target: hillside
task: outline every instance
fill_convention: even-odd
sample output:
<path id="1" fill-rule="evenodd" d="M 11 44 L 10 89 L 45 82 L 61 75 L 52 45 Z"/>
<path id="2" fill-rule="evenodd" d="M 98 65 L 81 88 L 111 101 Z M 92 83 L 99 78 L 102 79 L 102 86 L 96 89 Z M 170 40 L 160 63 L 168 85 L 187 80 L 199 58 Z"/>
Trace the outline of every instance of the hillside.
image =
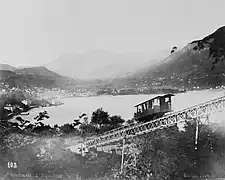
<path id="1" fill-rule="evenodd" d="M 16 69 L 14 72 L 6 70 L 0 70 L 0 79 L 1 85 L 3 85 L 2 83 L 9 86 L 10 87 L 18 87 L 23 89 L 25 87 L 31 88 L 34 87 L 42 87 L 46 88 L 61 87 L 66 87 L 73 86 L 77 83 L 74 79 L 62 76 L 58 74 L 51 71 L 44 67 L 30 67 L 32 68 Z"/>
<path id="2" fill-rule="evenodd" d="M 14 71 L 19 74 L 30 75 L 39 76 L 54 77 L 59 77 L 61 76 L 56 73 L 49 70 L 45 67 L 43 66 L 39 66 L 41 67 L 33 67 L 18 69 Z"/>
<path id="3" fill-rule="evenodd" d="M 119 83 L 133 87 L 134 87 L 134 84 L 148 84 L 150 87 L 154 81 L 164 86 L 171 86 L 183 88 L 192 88 L 193 86 L 197 87 L 197 86 L 205 88 L 213 87 L 223 85 L 225 85 L 225 63 L 224 59 L 225 55 L 225 27 L 221 27 L 213 33 L 206 37 L 201 40 L 197 40 L 190 43 L 187 46 L 180 50 L 171 54 L 166 58 L 162 61 L 155 65 L 139 72 L 133 75 L 128 78 L 114 80 L 114 84 Z"/>
<path id="4" fill-rule="evenodd" d="M 16 68 L 7 64 L 1 64 L 0 62 L 0 70 L 5 70 L 14 71 L 18 68 Z"/>
<path id="5" fill-rule="evenodd" d="M 12 69 L 15 73 L 4 70 L 4 73 L 0 75 L 13 77 L 9 83 L 13 84 L 17 83 L 21 84 L 52 87 L 54 86 L 73 87 L 78 84 L 81 87 L 88 87 L 94 89 L 110 87 L 115 88 L 133 88 L 144 87 L 161 86 L 184 88 L 191 88 L 195 87 L 206 88 L 225 85 L 225 65 L 224 61 L 225 55 L 225 27 L 221 27 L 211 34 L 202 39 L 193 41 L 187 44 L 184 48 L 171 53 L 167 52 L 169 56 L 164 58 L 166 52 L 156 55 L 152 55 L 153 59 L 149 60 L 148 55 L 139 54 L 139 53 L 118 54 L 105 51 L 97 51 L 81 54 L 69 53 L 63 55 L 45 67 L 36 67 L 17 69 Z M 87 79 L 85 80 L 75 80 L 66 76 Z"/>

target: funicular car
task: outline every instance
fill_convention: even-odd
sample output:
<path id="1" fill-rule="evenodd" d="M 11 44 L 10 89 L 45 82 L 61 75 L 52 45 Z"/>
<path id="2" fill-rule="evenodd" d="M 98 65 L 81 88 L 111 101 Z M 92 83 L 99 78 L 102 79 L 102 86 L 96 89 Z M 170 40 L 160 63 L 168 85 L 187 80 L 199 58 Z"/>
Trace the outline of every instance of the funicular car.
<path id="1" fill-rule="evenodd" d="M 171 94 L 165 94 L 167 95 L 158 96 L 138 104 L 134 106 L 136 108 L 136 112 L 134 113 L 134 117 L 137 122 L 147 122 L 161 117 L 165 115 L 166 113 L 171 112 L 172 112 L 171 101 L 171 97 L 175 95 Z"/>

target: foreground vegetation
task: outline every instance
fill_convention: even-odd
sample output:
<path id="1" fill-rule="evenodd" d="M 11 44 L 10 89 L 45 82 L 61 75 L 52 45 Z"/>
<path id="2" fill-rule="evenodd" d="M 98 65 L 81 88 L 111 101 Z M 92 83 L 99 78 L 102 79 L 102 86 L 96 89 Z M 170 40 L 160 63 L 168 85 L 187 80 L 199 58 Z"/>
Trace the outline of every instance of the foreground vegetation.
<path id="1" fill-rule="evenodd" d="M 64 149 L 65 143 L 69 137 L 68 134 L 69 130 L 64 125 L 64 135 L 57 137 L 52 137 L 44 135 L 35 136 L 27 135 L 17 132 L 10 132 L 1 136 L 1 162 L 6 162 L 1 165 L 3 172 L 10 172 L 16 174 L 42 175 L 42 180 L 46 175 L 48 180 L 54 174 L 60 176 L 64 179 L 131 179 L 135 177 L 137 179 L 151 179 L 156 180 L 167 179 L 171 180 L 176 179 L 194 179 L 207 176 L 214 177 L 225 177 L 225 135 L 224 126 L 220 125 L 211 125 L 199 124 L 199 136 L 197 148 L 195 150 L 195 135 L 196 123 L 188 121 L 183 131 L 180 131 L 176 125 L 172 127 L 152 132 L 135 138 L 130 140 L 138 149 L 136 167 L 129 166 L 125 166 L 122 175 L 120 172 L 121 154 L 98 152 L 94 150 L 90 151 L 84 156 L 76 152 Z M 104 112 L 102 115 L 107 113 L 99 109 L 93 113 L 91 122 L 89 126 L 98 128 L 107 126 L 102 121 L 97 127 L 93 125 L 97 112 Z M 19 164 L 17 169 L 5 169 L 7 161 L 15 161 Z M 81 128 L 77 128 L 77 133 L 83 134 Z M 125 161 L 128 158 L 126 154 Z M 86 132 L 90 131 L 86 128 Z"/>
<path id="2" fill-rule="evenodd" d="M 7 172 L 13 173 L 16 177 L 19 173 L 24 174 L 41 176 L 49 176 L 54 174 L 61 175 L 65 178 L 72 175 L 77 177 L 78 175 L 84 178 L 88 178 L 94 176 L 99 176 L 104 175 L 105 170 L 109 171 L 111 167 L 115 165 L 115 157 L 107 153 L 100 153 L 98 157 L 103 157 L 99 159 L 92 159 L 92 153 L 88 153 L 84 158 L 80 153 L 73 152 L 65 148 L 66 142 L 72 137 L 87 136 L 100 133 L 100 132 L 120 126 L 125 121 L 119 116 L 111 116 L 100 108 L 93 112 L 90 124 L 86 120 L 82 123 L 75 119 L 73 123 L 68 123 L 61 126 L 56 125 L 52 126 L 44 124 L 45 120 L 49 118 L 47 111 L 41 112 L 35 118 L 35 122 L 33 123 L 20 117 L 15 118 L 19 122 L 13 122 L 13 123 L 2 121 L 1 124 L 7 125 L 7 129 L 1 132 L 1 151 L 0 155 L 1 163 L 0 169 L 4 175 Z M 7 169 L 7 162 L 16 162 L 18 167 L 15 169 Z M 109 161 L 113 161 L 112 165 L 106 165 Z M 117 162 L 120 159 L 117 154 Z M 97 166 L 93 166 L 93 163 L 98 164 Z"/>
<path id="3" fill-rule="evenodd" d="M 199 135 L 197 147 L 195 147 L 195 137 L 196 125 L 195 121 L 186 122 L 184 130 L 180 131 L 176 125 L 172 127 L 152 132 L 129 140 L 136 148 L 136 166 L 125 166 L 122 175 L 120 172 L 121 154 L 100 152 L 93 149 L 88 152 L 83 157 L 79 151 L 78 153 L 65 147 L 70 145 L 70 139 L 77 137 L 82 138 L 99 134 L 112 129 L 122 126 L 126 123 L 120 116 L 114 115 L 110 115 L 101 108 L 93 112 L 89 122 L 86 114 L 82 114 L 79 118 L 70 123 L 65 124 L 61 126 L 57 125 L 51 126 L 45 124 L 45 120 L 49 118 L 49 114 L 45 111 L 38 114 L 33 123 L 20 117 L 16 118 L 17 122 L 1 121 L 0 125 L 4 125 L 5 129 L 0 132 L 0 175 L 2 176 L 8 172 L 16 176 L 27 174 L 28 177 L 20 178 L 13 177 L 16 179 L 75 179 L 130 179 L 134 178 L 138 179 L 148 179 L 157 180 L 166 179 L 171 180 L 176 179 L 194 179 L 214 177 L 225 177 L 225 126 L 220 124 L 199 124 Z M 7 168 L 7 162 L 17 162 L 17 168 Z M 129 155 L 125 154 L 125 163 Z M 130 147 L 125 150 L 130 152 Z M 128 123 L 134 123 L 131 119 Z M 35 178 L 30 176 L 38 176 Z M 75 144 L 79 143 L 76 140 Z M 54 174 L 56 176 L 50 177 Z"/>

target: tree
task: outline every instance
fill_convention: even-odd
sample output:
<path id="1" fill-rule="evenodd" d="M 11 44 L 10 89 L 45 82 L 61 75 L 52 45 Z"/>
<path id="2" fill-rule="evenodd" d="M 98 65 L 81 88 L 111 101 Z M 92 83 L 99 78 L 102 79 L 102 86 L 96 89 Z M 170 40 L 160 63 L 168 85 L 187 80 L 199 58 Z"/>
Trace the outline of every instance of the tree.
<path id="1" fill-rule="evenodd" d="M 59 128 L 59 126 L 60 125 L 56 124 L 55 123 L 54 128 Z"/>
<path id="2" fill-rule="evenodd" d="M 217 175 L 225 175 L 224 166 L 225 168 L 225 153 L 224 155 L 225 141 L 224 130 L 219 126 L 215 126 L 215 128 L 211 128 L 214 126 L 203 124 L 199 124 L 199 129 L 197 149 L 196 151 L 194 146 L 195 142 L 196 122 L 194 121 L 190 121 L 185 124 L 185 131 L 180 134 L 179 143 L 179 147 L 178 145 L 179 150 L 182 155 L 177 171 L 184 174 L 191 176 Z"/>
<path id="3" fill-rule="evenodd" d="M 126 121 L 126 125 L 127 123 L 128 125 L 136 123 L 135 119 L 133 118 L 134 119 L 130 119 Z"/>
<path id="4" fill-rule="evenodd" d="M 77 129 L 75 128 L 74 128 L 73 124 L 65 123 L 67 124 L 65 124 L 60 127 L 60 131 L 65 135 L 69 135 L 75 133 L 79 133 Z"/>
<path id="5" fill-rule="evenodd" d="M 20 126 L 22 128 L 24 128 L 26 125 L 27 124 L 31 123 L 29 122 L 31 121 L 25 120 L 23 118 L 19 116 L 17 116 L 16 119 L 18 121 L 21 123 Z"/>
<path id="6" fill-rule="evenodd" d="M 117 128 L 121 126 L 122 126 L 122 124 L 126 121 L 120 117 L 122 116 L 115 115 L 113 117 L 112 115 L 109 119 L 109 125 L 113 128 Z"/>
<path id="7" fill-rule="evenodd" d="M 86 136 L 90 134 L 93 134 L 98 132 L 98 130 L 96 126 L 92 124 L 81 124 L 79 128 L 81 132 L 81 136 L 85 137 Z"/>
<path id="8" fill-rule="evenodd" d="M 91 122 L 93 124 L 99 125 L 100 129 L 103 125 L 108 125 L 109 123 L 109 116 L 108 112 L 103 111 L 103 110 L 104 109 L 100 108 L 98 109 L 92 113 Z"/>
<path id="9" fill-rule="evenodd" d="M 73 125 L 74 127 L 79 125 L 82 124 L 79 119 L 77 121 L 75 118 Z"/>
<path id="10" fill-rule="evenodd" d="M 40 112 L 39 115 L 34 118 L 34 119 L 38 121 L 43 121 L 46 117 L 48 120 L 49 117 L 47 111 L 43 111 L 45 112 Z"/>
<path id="11" fill-rule="evenodd" d="M 86 113 L 83 113 L 78 117 L 81 118 L 87 115 Z"/>
<path id="12" fill-rule="evenodd" d="M 54 134 L 54 129 L 49 125 L 44 125 L 44 123 L 40 122 L 36 122 L 35 125 L 31 131 L 34 133 L 36 133 L 40 135 L 49 136 L 53 136 Z"/>
<path id="13" fill-rule="evenodd" d="M 177 49 L 177 46 L 175 46 L 171 49 Z"/>
<path id="14" fill-rule="evenodd" d="M 212 148 L 212 153 L 209 160 L 211 163 L 211 174 L 213 174 L 216 176 L 224 177 L 225 175 L 225 140 L 225 136 L 224 125 L 217 125 L 215 129 L 213 131 L 211 141 L 212 141 L 211 144 Z"/>
<path id="15" fill-rule="evenodd" d="M 27 125 L 24 129 L 25 131 L 32 132 L 32 131 L 35 127 L 35 125 L 34 125 L 30 123 L 30 124 Z"/>
<path id="16" fill-rule="evenodd" d="M 150 178 L 155 180 L 168 179 L 177 179 L 177 168 L 180 154 L 177 151 L 179 132 L 178 128 L 175 126 L 176 127 L 171 127 L 167 129 L 158 130 L 148 134 L 141 137 L 137 143 L 139 148 L 141 151 L 138 158 L 137 165 L 137 175 L 139 178 L 143 177 L 147 178 L 152 177 Z"/>
<path id="17" fill-rule="evenodd" d="M 176 49 L 177 51 L 177 46 L 174 46 L 171 51 L 171 54 L 175 52 Z"/>
<path id="18" fill-rule="evenodd" d="M 88 117 L 84 117 L 84 122 L 82 123 L 87 124 L 88 124 Z"/>

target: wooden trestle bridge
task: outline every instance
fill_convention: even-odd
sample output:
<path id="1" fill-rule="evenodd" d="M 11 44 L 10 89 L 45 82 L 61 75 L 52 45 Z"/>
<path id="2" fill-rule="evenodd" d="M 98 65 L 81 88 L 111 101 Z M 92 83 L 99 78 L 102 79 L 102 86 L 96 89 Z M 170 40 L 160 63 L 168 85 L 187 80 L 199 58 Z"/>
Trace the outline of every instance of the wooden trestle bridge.
<path id="1" fill-rule="evenodd" d="M 208 117 L 209 115 L 222 110 L 225 109 L 225 96 L 205 102 L 188 108 L 175 112 L 173 112 L 167 115 L 152 121 L 140 124 L 132 124 L 128 126 L 115 129 L 102 134 L 100 136 L 92 138 L 83 143 L 88 148 L 103 146 L 105 144 L 106 144 L 122 140 L 125 136 L 128 138 L 143 134 L 148 132 L 167 127 L 172 126 L 178 123 L 182 122 L 186 120 L 192 120 L 198 118 Z"/>

